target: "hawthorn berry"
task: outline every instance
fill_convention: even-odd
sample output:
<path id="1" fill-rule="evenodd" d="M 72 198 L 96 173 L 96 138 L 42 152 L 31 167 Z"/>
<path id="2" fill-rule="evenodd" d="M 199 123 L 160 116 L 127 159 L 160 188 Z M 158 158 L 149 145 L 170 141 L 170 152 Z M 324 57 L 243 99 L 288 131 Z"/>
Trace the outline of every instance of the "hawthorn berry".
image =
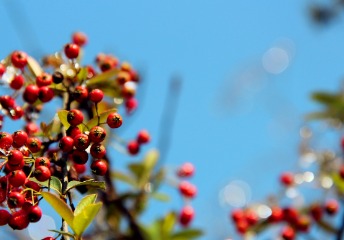
<path id="1" fill-rule="evenodd" d="M 243 210 L 241 209 L 234 209 L 231 213 L 231 218 L 233 221 L 234 222 L 238 222 L 238 221 L 243 219 L 245 218 L 245 214 Z"/>
<path id="2" fill-rule="evenodd" d="M 16 104 L 14 98 L 12 98 L 12 97 L 8 95 L 3 95 L 5 96 L 0 96 L 0 102 L 3 108 L 9 110 L 7 109 L 13 108 Z"/>
<path id="3" fill-rule="evenodd" d="M 38 157 L 37 159 L 36 157 L 35 163 L 35 167 L 42 166 L 47 166 L 45 167 L 50 168 L 50 164 L 51 166 L 49 158 L 45 157 Z"/>
<path id="4" fill-rule="evenodd" d="M 237 232 L 241 234 L 245 234 L 247 231 L 249 227 L 249 225 L 247 221 L 245 220 L 247 219 L 243 219 L 239 220 L 236 224 L 236 228 Z"/>
<path id="5" fill-rule="evenodd" d="M 25 132 L 30 136 L 33 135 L 39 131 L 39 128 L 36 123 L 32 122 L 30 122 L 26 124 L 24 128 Z"/>
<path id="6" fill-rule="evenodd" d="M 24 84 L 24 77 L 21 75 L 16 75 L 10 83 L 10 85 L 9 85 L 12 89 L 17 90 L 19 90 Z"/>
<path id="7" fill-rule="evenodd" d="M 12 135 L 13 141 L 12 146 L 16 148 L 19 148 L 26 144 L 28 137 L 27 133 L 25 131 L 19 130 L 15 132 Z"/>
<path id="8" fill-rule="evenodd" d="M 26 211 L 28 215 L 29 222 L 37 222 L 41 219 L 42 215 L 42 211 L 40 207 L 37 205 L 32 205 L 34 206 L 30 206 Z"/>
<path id="9" fill-rule="evenodd" d="M 35 102 L 38 99 L 39 95 L 39 88 L 38 86 L 33 84 L 28 84 L 30 85 L 27 85 L 23 93 L 23 97 L 24 101 L 25 101 L 31 104 Z"/>
<path id="10" fill-rule="evenodd" d="M 68 136 L 74 139 L 76 136 L 82 133 L 80 129 L 78 127 L 74 126 L 70 126 L 67 130 L 66 132 L 67 136 Z"/>
<path id="11" fill-rule="evenodd" d="M 36 83 L 38 87 L 47 86 L 51 85 L 53 83 L 53 79 L 52 75 L 51 75 L 47 73 L 42 73 L 42 74 L 36 77 Z"/>
<path id="12" fill-rule="evenodd" d="M 149 142 L 150 140 L 150 136 L 147 130 L 143 130 L 139 131 L 139 132 L 137 136 L 137 142 L 140 144 L 144 144 Z"/>
<path id="13" fill-rule="evenodd" d="M 41 150 L 41 146 L 42 144 L 41 140 L 35 137 L 31 137 L 29 138 L 28 139 L 26 145 L 32 153 L 36 153 L 40 151 Z"/>
<path id="14" fill-rule="evenodd" d="M 116 112 L 112 113 L 110 113 L 107 118 L 107 125 L 111 128 L 119 128 L 122 124 L 122 119 L 121 115 Z"/>
<path id="15" fill-rule="evenodd" d="M 254 210 L 248 209 L 245 213 L 245 218 L 248 223 L 250 226 L 255 225 L 258 221 L 259 219 L 257 214 Z"/>
<path id="16" fill-rule="evenodd" d="M 10 148 L 13 142 L 13 138 L 12 137 L 9 133 L 5 132 L 0 132 L 0 148 L 2 149 L 6 149 L 6 150 Z"/>
<path id="17" fill-rule="evenodd" d="M 5 73 L 6 69 L 6 66 L 5 68 L 4 64 L 0 63 L 0 77 L 3 77 L 1 76 Z"/>
<path id="18" fill-rule="evenodd" d="M 308 232 L 311 224 L 311 219 L 306 215 L 303 215 L 299 216 L 296 222 L 296 227 L 298 231 L 304 232 Z"/>
<path id="19" fill-rule="evenodd" d="M 181 194 L 185 197 L 191 198 L 195 197 L 195 196 L 197 192 L 197 188 L 192 184 L 186 181 L 181 181 L 183 182 L 180 182 L 178 187 Z"/>
<path id="20" fill-rule="evenodd" d="M 127 82 L 130 81 L 130 74 L 126 71 L 120 71 L 117 76 L 116 80 L 119 85 L 123 85 Z"/>
<path id="21" fill-rule="evenodd" d="M 9 193 L 7 199 L 7 203 L 9 208 L 19 208 L 24 204 L 25 200 L 24 195 L 23 195 L 19 192 L 13 191 Z"/>
<path id="22" fill-rule="evenodd" d="M 11 165 L 15 165 L 20 164 L 23 160 L 23 155 L 19 150 L 13 149 L 12 149 L 8 155 L 8 163 Z"/>
<path id="23" fill-rule="evenodd" d="M 82 123 L 84 119 L 83 113 L 79 110 L 77 109 L 73 109 L 69 111 L 67 115 L 67 119 L 68 123 L 72 126 L 76 126 Z"/>
<path id="24" fill-rule="evenodd" d="M 73 43 L 69 43 L 71 44 L 66 44 L 64 48 L 64 52 L 67 57 L 67 58 L 72 59 L 74 59 L 78 57 L 80 49 L 78 45 Z"/>
<path id="25" fill-rule="evenodd" d="M 292 227 L 288 226 L 287 226 L 283 227 L 283 228 L 281 232 L 281 235 L 282 239 L 287 240 L 294 240 L 295 238 L 295 231 Z"/>
<path id="26" fill-rule="evenodd" d="M 88 98 L 88 91 L 86 87 L 82 86 L 77 86 L 73 92 L 72 91 L 72 95 L 73 99 L 80 103 L 84 101 Z"/>
<path id="27" fill-rule="evenodd" d="M 128 99 L 134 97 L 136 93 L 136 83 L 135 83 L 131 81 L 124 83 L 123 87 L 122 85 L 122 91 L 121 89 L 122 95 L 125 99 Z"/>
<path id="28" fill-rule="evenodd" d="M 73 138 L 75 148 L 79 150 L 83 150 L 87 149 L 90 143 L 88 135 L 81 133 L 74 137 L 74 140 Z"/>
<path id="29" fill-rule="evenodd" d="M 104 95 L 103 91 L 99 89 L 94 89 L 89 93 L 89 97 L 90 101 L 95 102 L 93 103 L 97 103 L 99 102 L 103 99 Z"/>
<path id="30" fill-rule="evenodd" d="M 281 221 L 282 219 L 283 221 L 283 211 L 280 207 L 276 206 L 275 206 L 271 208 L 271 214 L 268 219 L 270 221 L 268 222 L 276 223 Z"/>
<path id="31" fill-rule="evenodd" d="M 62 137 L 59 143 L 59 148 L 64 152 L 71 152 L 73 150 L 74 142 L 73 138 L 72 138 L 68 136 L 63 136 L 65 137 Z"/>
<path id="32" fill-rule="evenodd" d="M 292 223 L 296 222 L 297 219 L 299 215 L 299 213 L 297 209 L 293 207 L 287 207 L 283 208 L 283 216 L 284 220 L 290 223 Z"/>
<path id="33" fill-rule="evenodd" d="M 87 44 L 88 40 L 86 34 L 85 34 L 82 32 L 75 32 L 74 34 L 73 32 L 72 39 L 73 43 L 76 44 L 81 47 Z"/>
<path id="34" fill-rule="evenodd" d="M 81 174 L 86 172 L 86 165 L 84 164 L 80 164 L 74 163 L 73 166 L 75 170 L 78 174 Z"/>
<path id="35" fill-rule="evenodd" d="M 22 170 L 25 165 L 24 158 L 19 164 L 15 164 L 15 165 L 7 163 L 5 166 L 5 171 L 7 172 L 11 172 L 17 170 Z"/>
<path id="36" fill-rule="evenodd" d="M 106 153 L 106 149 L 104 145 L 97 143 L 93 143 L 91 147 L 90 152 L 92 156 L 92 157 L 96 158 L 100 159 L 98 158 L 102 158 L 104 157 Z"/>
<path id="37" fill-rule="evenodd" d="M 14 187 L 18 187 L 23 186 L 26 180 L 26 174 L 21 170 L 16 170 L 14 171 L 13 171 L 8 174 L 8 178 L 9 184 L 13 186 Z"/>
<path id="38" fill-rule="evenodd" d="M 338 212 L 339 206 L 338 201 L 334 199 L 329 199 L 331 200 L 326 201 L 324 208 L 326 213 L 329 215 L 334 215 Z"/>
<path id="39" fill-rule="evenodd" d="M 104 176 L 106 173 L 108 169 L 108 166 L 105 160 L 96 160 L 92 162 L 91 167 L 92 172 L 96 175 Z"/>
<path id="40" fill-rule="evenodd" d="M 138 105 L 138 101 L 133 97 L 128 99 L 125 102 L 125 106 L 128 114 L 132 113 L 137 107 Z"/>
<path id="41" fill-rule="evenodd" d="M 99 126 L 96 126 L 92 127 L 90 131 L 89 136 L 91 142 L 98 143 L 102 142 L 105 138 L 106 137 L 106 133 L 105 129 Z"/>
<path id="42" fill-rule="evenodd" d="M 26 228 L 29 224 L 29 220 L 28 215 L 25 210 L 20 210 L 18 211 L 11 214 L 13 215 L 10 216 L 8 224 L 12 229 L 17 230 L 21 230 Z"/>
<path id="43" fill-rule="evenodd" d="M 24 114 L 24 109 L 23 111 L 22 107 L 18 106 L 15 106 L 10 112 L 10 116 L 12 120 L 17 120 L 21 118 Z"/>
<path id="44" fill-rule="evenodd" d="M 11 215 L 8 211 L 4 209 L 0 209 L 0 226 L 4 226 L 4 225 L 8 224 L 9 219 L 11 216 Z"/>
<path id="45" fill-rule="evenodd" d="M 88 154 L 85 150 L 81 150 L 75 149 L 77 150 L 74 150 L 72 154 L 72 158 L 74 162 L 74 163 L 79 164 L 85 164 L 88 160 Z"/>
<path id="46" fill-rule="evenodd" d="M 185 227 L 188 226 L 194 217 L 194 211 L 192 207 L 190 206 L 184 206 L 181 210 L 181 211 L 179 215 L 179 223 L 183 226 Z"/>
<path id="47" fill-rule="evenodd" d="M 183 164 L 177 171 L 177 175 L 180 177 L 191 177 L 194 173 L 194 167 L 192 163 L 187 162 Z"/>
<path id="48" fill-rule="evenodd" d="M 287 187 L 291 186 L 294 182 L 294 177 L 293 173 L 289 172 L 285 172 L 281 174 L 280 177 L 280 181 L 283 185 Z"/>
<path id="49" fill-rule="evenodd" d="M 40 165 L 35 167 L 34 176 L 38 181 L 43 182 L 49 179 L 50 179 L 51 175 L 50 169 L 48 167 Z"/>
<path id="50" fill-rule="evenodd" d="M 23 68 L 27 65 L 28 61 L 28 57 L 26 53 L 21 51 L 14 51 L 11 55 L 11 60 L 12 64 L 14 67 L 22 69 Z"/>
<path id="51" fill-rule="evenodd" d="M 39 88 L 39 92 L 38 97 L 43 103 L 48 102 L 52 100 L 54 96 L 54 91 L 50 88 L 46 86 L 43 86 Z"/>
<path id="52" fill-rule="evenodd" d="M 323 211 L 323 210 L 320 204 L 319 203 L 315 203 L 311 205 L 309 210 L 311 215 L 315 221 L 320 221 L 322 219 Z"/>
<path id="53" fill-rule="evenodd" d="M 131 140 L 133 141 L 128 142 L 127 147 L 128 152 L 132 155 L 136 155 L 139 151 L 140 150 L 140 146 L 138 142 L 135 140 Z"/>

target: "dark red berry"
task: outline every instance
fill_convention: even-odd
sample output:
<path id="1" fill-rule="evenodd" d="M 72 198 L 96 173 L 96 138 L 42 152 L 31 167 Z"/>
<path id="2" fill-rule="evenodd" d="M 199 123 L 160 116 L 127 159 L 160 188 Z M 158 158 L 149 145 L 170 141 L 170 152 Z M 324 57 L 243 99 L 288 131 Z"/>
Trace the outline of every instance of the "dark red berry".
<path id="1" fill-rule="evenodd" d="M 12 134 L 13 142 L 13 147 L 18 148 L 19 148 L 26 144 L 28 137 L 27 133 L 25 131 L 19 130 L 17 131 Z"/>
<path id="2" fill-rule="evenodd" d="M 19 208 L 24 204 L 25 200 L 24 195 L 23 195 L 19 192 L 13 191 L 8 194 L 8 196 L 7 203 L 9 208 Z"/>
<path id="3" fill-rule="evenodd" d="M 28 138 L 26 146 L 27 146 L 32 153 L 36 153 L 40 151 L 41 150 L 41 146 L 42 144 L 41 140 L 35 137 L 30 137 L 32 138 Z"/>
<path id="4" fill-rule="evenodd" d="M 185 197 L 191 198 L 195 197 L 195 196 L 197 192 L 197 188 L 192 184 L 186 181 L 181 181 L 183 182 L 180 182 L 179 186 L 179 190 L 181 194 Z"/>
<path id="5" fill-rule="evenodd" d="M 35 102 L 38 99 L 39 95 L 39 87 L 36 85 L 31 84 L 27 86 L 26 87 L 24 91 L 23 96 L 24 101 L 25 101 L 31 104 Z"/>
<path id="6" fill-rule="evenodd" d="M 90 143 L 88 135 L 84 134 L 81 133 L 74 137 L 74 144 L 75 148 L 79 150 L 83 150 L 87 149 Z"/>
<path id="7" fill-rule="evenodd" d="M 72 59 L 74 59 L 78 57 L 80 49 L 78 45 L 73 43 L 69 43 L 71 44 L 66 44 L 64 48 L 64 52 L 67 57 L 67 58 Z"/>
<path id="8" fill-rule="evenodd" d="M 11 215 L 8 211 L 4 209 L 0 209 L 0 226 L 4 226 L 4 225 L 8 224 L 9 219 L 11 216 Z"/>
<path id="9" fill-rule="evenodd" d="M 57 84 L 61 83 L 64 79 L 64 75 L 60 72 L 56 71 L 52 76 L 52 79 L 55 84 Z"/>
<path id="10" fill-rule="evenodd" d="M 298 210 L 293 207 L 285 207 L 283 210 L 283 216 L 284 220 L 290 223 L 292 223 L 296 222 L 297 218 L 298 218 L 299 214 Z"/>
<path id="11" fill-rule="evenodd" d="M 24 114 L 24 109 L 23 111 L 22 107 L 18 106 L 16 106 L 10 111 L 10 115 L 11 119 L 16 120 L 20 119 Z"/>
<path id="12" fill-rule="evenodd" d="M 78 174 L 82 174 L 82 173 L 86 172 L 86 165 L 84 164 L 80 164 L 74 163 L 73 166 L 75 170 Z"/>
<path id="13" fill-rule="evenodd" d="M 97 103 L 99 102 L 103 99 L 104 95 L 103 91 L 99 89 L 94 89 L 89 93 L 89 97 L 90 101 L 95 102 L 93 103 Z"/>
<path id="14" fill-rule="evenodd" d="M 10 148 L 13 142 L 13 138 L 12 137 L 9 133 L 5 132 L 0 132 L 0 147 L 1 149 L 5 149 L 6 150 Z"/>
<path id="15" fill-rule="evenodd" d="M 10 216 L 8 224 L 12 229 L 17 230 L 21 230 L 26 228 L 29 224 L 28 214 L 27 214 L 25 210 L 20 210 L 18 211 L 11 214 L 13 215 Z"/>
<path id="16" fill-rule="evenodd" d="M 300 215 L 302 216 L 299 216 L 297 220 L 295 226 L 296 224 L 296 229 L 301 232 L 308 232 L 310 228 L 311 224 L 311 218 L 310 220 L 309 216 L 305 215 Z"/>
<path id="17" fill-rule="evenodd" d="M 294 177 L 293 173 L 289 172 L 285 172 L 283 173 L 282 173 L 280 177 L 280 181 L 283 185 L 287 187 L 292 185 L 294 182 Z"/>
<path id="18" fill-rule="evenodd" d="M 92 157 L 96 158 L 100 159 L 98 158 L 103 158 L 105 156 L 106 152 L 105 146 L 101 144 L 97 143 L 93 143 L 91 147 L 90 152 L 92 156 Z"/>
<path id="19" fill-rule="evenodd" d="M 95 126 L 90 130 L 89 137 L 91 142 L 98 143 L 102 142 L 105 138 L 106 137 L 106 133 L 105 129 L 99 126 Z"/>
<path id="20" fill-rule="evenodd" d="M 334 199 L 329 199 L 331 200 L 326 201 L 325 205 L 325 209 L 326 213 L 330 215 L 334 215 L 338 212 L 339 206 L 338 201 Z"/>
<path id="21" fill-rule="evenodd" d="M 311 215 L 315 221 L 320 221 L 322 219 L 323 211 L 323 210 L 320 204 L 316 203 L 315 203 L 311 205 L 309 210 Z"/>
<path id="22" fill-rule="evenodd" d="M 88 91 L 86 87 L 82 86 L 77 86 L 72 94 L 73 99 L 80 103 L 87 99 L 88 97 Z"/>
<path id="23" fill-rule="evenodd" d="M 37 159 L 36 157 L 35 163 L 35 167 L 42 166 L 47 166 L 45 167 L 50 168 L 50 164 L 51 166 L 49 158 L 45 157 L 38 157 Z"/>
<path id="24" fill-rule="evenodd" d="M 3 95 L 5 96 L 0 96 L 0 102 L 3 108 L 9 110 L 11 108 L 15 107 L 16 104 L 14 98 L 12 98 L 12 97 L 8 95 Z"/>
<path id="25" fill-rule="evenodd" d="M 54 91 L 50 88 L 46 86 L 43 86 L 39 88 L 39 93 L 38 97 L 43 103 L 48 102 L 52 100 L 54 96 Z"/>
<path id="26" fill-rule="evenodd" d="M 59 143 L 59 148 L 64 152 L 69 152 L 73 150 L 74 142 L 73 138 L 69 137 L 70 136 L 66 136 L 62 138 Z"/>
<path id="27" fill-rule="evenodd" d="M 116 112 L 114 113 L 110 113 L 107 118 L 107 123 L 110 128 L 119 128 L 122 124 L 122 119 L 121 115 Z"/>
<path id="28" fill-rule="evenodd" d="M 15 90 L 19 90 L 24 84 L 25 79 L 24 78 L 22 75 L 16 75 L 13 79 L 10 84 L 10 87 Z"/>
<path id="29" fill-rule="evenodd" d="M 136 155 L 139 151 L 140 147 L 139 143 L 135 140 L 128 142 L 127 146 L 128 152 L 132 155 Z"/>
<path id="30" fill-rule="evenodd" d="M 11 61 L 14 67 L 22 69 L 23 68 L 27 65 L 28 59 L 27 53 L 19 51 L 14 51 L 11 55 Z"/>
<path id="31" fill-rule="evenodd" d="M 35 206 L 30 206 L 27 210 L 28 218 L 30 222 L 37 222 L 41 219 L 42 215 L 42 211 L 40 207 L 37 205 L 33 205 Z"/>
<path id="32" fill-rule="evenodd" d="M 143 130 L 139 131 L 139 132 L 137 136 L 137 140 L 139 144 L 144 144 L 149 142 L 150 140 L 150 136 L 147 130 Z"/>
<path id="33" fill-rule="evenodd" d="M 21 170 L 16 170 L 14 171 L 13 171 L 8 174 L 8 178 L 9 184 L 13 186 L 14 187 L 19 187 L 23 185 L 24 185 L 25 181 L 26 181 L 26 177 L 25 173 Z"/>
<path id="34" fill-rule="evenodd" d="M 13 149 L 13 151 L 12 149 L 8 155 L 8 163 L 11 165 L 15 165 L 20 164 L 23 160 L 23 155 L 19 150 Z"/>
<path id="35" fill-rule="evenodd" d="M 106 161 L 102 160 L 97 160 L 92 162 L 91 167 L 92 172 L 96 175 L 104 176 L 106 173 L 108 169 L 108 165 L 107 165 Z"/>
<path id="36" fill-rule="evenodd" d="M 190 206 L 184 206 L 181 211 L 179 215 L 179 222 L 181 225 L 185 227 L 188 226 L 194 217 L 194 211 L 192 207 Z"/>
<path id="37" fill-rule="evenodd" d="M 48 167 L 44 166 L 37 166 L 35 167 L 34 176 L 38 181 L 43 182 L 49 179 L 50 179 L 51 175 L 50 169 Z"/>
<path id="38" fill-rule="evenodd" d="M 73 109 L 69 111 L 67 115 L 67 119 L 68 123 L 70 123 L 71 126 L 76 126 L 82 123 L 84 119 L 83 113 L 79 110 L 75 109 Z"/>
<path id="39" fill-rule="evenodd" d="M 68 136 L 74 139 L 76 136 L 82 133 L 80 129 L 78 127 L 74 126 L 70 126 L 67 130 L 66 132 L 67 136 Z"/>
<path id="40" fill-rule="evenodd" d="M 79 150 L 77 149 L 73 151 L 72 156 L 73 161 L 77 164 L 85 164 L 88 160 L 88 153 L 84 150 Z"/>

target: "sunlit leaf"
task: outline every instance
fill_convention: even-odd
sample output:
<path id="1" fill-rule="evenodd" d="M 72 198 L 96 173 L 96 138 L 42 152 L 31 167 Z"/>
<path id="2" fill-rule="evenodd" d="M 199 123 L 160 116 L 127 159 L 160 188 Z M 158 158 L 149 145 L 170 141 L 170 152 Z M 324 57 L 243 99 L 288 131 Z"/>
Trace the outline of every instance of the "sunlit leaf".
<path id="1" fill-rule="evenodd" d="M 42 182 L 39 181 L 35 178 L 30 178 L 30 181 L 36 182 L 42 186 L 47 187 L 56 191 L 60 194 L 61 194 L 62 188 L 62 184 L 60 180 L 56 177 L 52 176 L 50 179 L 50 182 L 49 180 Z"/>
<path id="2" fill-rule="evenodd" d="M 111 176 L 117 180 L 124 182 L 130 185 L 135 187 L 137 186 L 135 180 L 134 178 L 133 180 L 133 177 L 127 174 L 123 173 L 119 171 L 112 171 L 111 174 Z"/>
<path id="3" fill-rule="evenodd" d="M 67 116 L 69 111 L 65 110 L 59 110 L 58 112 L 58 116 L 60 120 L 60 121 L 67 130 L 70 126 L 70 125 L 67 120 Z"/>
<path id="4" fill-rule="evenodd" d="M 338 175 L 340 174 L 335 173 L 333 175 L 332 173 L 332 177 L 331 175 L 334 184 L 337 188 L 338 191 L 342 194 L 344 194 L 344 183 L 343 179 Z"/>
<path id="5" fill-rule="evenodd" d="M 44 199 L 48 202 L 50 206 L 52 206 L 55 211 L 64 219 L 73 230 L 75 232 L 73 223 L 74 217 L 72 210 L 69 207 L 65 202 L 56 195 L 49 192 L 42 192 L 41 194 Z"/>
<path id="6" fill-rule="evenodd" d="M 73 224 L 74 228 L 73 229 L 75 233 L 77 236 L 81 236 L 82 234 L 93 220 L 99 211 L 103 203 L 99 202 L 98 203 L 90 204 L 84 207 L 82 211 L 78 214 L 74 216 L 74 220 Z"/>
<path id="7" fill-rule="evenodd" d="M 83 211 L 85 207 L 86 207 L 91 204 L 95 203 L 96 199 L 97 199 L 97 195 L 95 194 L 90 194 L 92 195 L 85 196 L 78 204 L 74 212 L 74 216 L 77 215 Z"/>
<path id="8" fill-rule="evenodd" d="M 88 72 L 87 68 L 81 68 L 77 75 L 77 77 L 78 81 L 82 81 L 86 80 Z"/>
<path id="9" fill-rule="evenodd" d="M 172 232 L 176 222 L 176 217 L 177 219 L 176 213 L 173 212 L 169 212 L 161 221 L 161 239 L 168 239 L 170 236 Z"/>
<path id="10" fill-rule="evenodd" d="M 94 85 L 99 84 L 105 81 L 115 77 L 118 74 L 119 70 L 117 69 L 111 69 L 113 70 L 106 71 L 102 73 L 100 73 L 95 76 L 87 81 L 87 86 L 92 87 Z"/>
<path id="11" fill-rule="evenodd" d="M 173 240 L 189 240 L 194 239 L 199 237 L 203 234 L 201 230 L 197 229 L 186 229 L 181 231 L 180 231 L 172 235 L 171 238 Z"/>
<path id="12" fill-rule="evenodd" d="M 106 189 L 105 182 L 103 181 L 97 181 L 92 179 L 81 182 L 79 181 L 70 181 L 67 186 L 66 191 L 67 192 L 73 188 L 78 187 L 76 186 L 81 186 L 83 185 L 95 188 L 98 188 L 104 190 Z"/>
<path id="13" fill-rule="evenodd" d="M 98 124 L 98 120 L 100 124 L 101 123 L 106 122 L 106 120 L 109 114 L 115 112 L 117 112 L 117 110 L 118 109 L 115 108 L 111 109 L 101 113 L 99 116 L 99 119 L 97 116 L 88 121 L 86 125 L 87 127 L 85 128 L 90 129 Z"/>
<path id="14" fill-rule="evenodd" d="M 27 62 L 28 62 L 27 65 L 30 72 L 36 77 L 42 74 L 43 72 L 42 68 L 41 67 L 37 61 L 33 58 L 29 56 L 28 55 Z"/>

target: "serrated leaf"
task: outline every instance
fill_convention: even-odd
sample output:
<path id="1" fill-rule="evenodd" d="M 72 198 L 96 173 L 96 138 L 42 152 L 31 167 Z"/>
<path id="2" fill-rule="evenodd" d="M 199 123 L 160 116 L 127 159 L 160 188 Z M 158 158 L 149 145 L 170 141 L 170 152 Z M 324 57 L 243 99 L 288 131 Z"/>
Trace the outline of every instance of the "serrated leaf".
<path id="1" fill-rule="evenodd" d="M 178 232 L 172 235 L 171 238 L 173 240 L 189 240 L 194 239 L 199 237 L 203 234 L 201 230 L 195 229 L 187 229 Z"/>
<path id="2" fill-rule="evenodd" d="M 97 199 L 97 195 L 95 194 L 90 194 L 92 195 L 85 196 L 79 203 L 76 208 L 74 212 L 74 216 L 75 216 L 81 213 L 84 209 L 86 207 L 91 204 L 95 203 L 96 199 Z"/>
<path id="3" fill-rule="evenodd" d="M 70 237 L 74 239 L 74 235 L 70 233 L 62 231 L 56 230 L 50 230 L 48 231 L 54 232 L 60 234 L 64 236 Z"/>
<path id="4" fill-rule="evenodd" d="M 38 62 L 33 58 L 29 56 L 28 55 L 27 61 L 27 65 L 30 72 L 36 77 L 40 75 L 44 72 Z"/>
<path id="5" fill-rule="evenodd" d="M 104 190 L 106 189 L 105 182 L 101 181 L 96 181 L 92 179 L 81 182 L 79 181 L 70 181 L 67 186 L 66 191 L 67 192 L 73 188 L 84 185 L 92 187 L 97 188 Z"/>
<path id="6" fill-rule="evenodd" d="M 52 206 L 55 211 L 64 219 L 73 230 L 75 232 L 73 223 L 74 217 L 72 210 L 69 207 L 65 202 L 56 195 L 49 192 L 42 192 L 41 194 L 44 199 L 48 202 L 50 206 Z"/>
<path id="7" fill-rule="evenodd" d="M 118 109 L 115 108 L 111 109 L 101 113 L 99 116 L 99 120 L 97 116 L 93 118 L 87 122 L 86 127 L 88 130 L 92 128 L 93 127 L 98 125 L 98 121 L 101 123 L 106 122 L 106 120 L 109 114 L 115 112 L 117 112 L 117 110 Z"/>
<path id="8" fill-rule="evenodd" d="M 75 233 L 77 236 L 81 236 L 82 234 L 93 220 L 99 211 L 103 203 L 99 202 L 98 203 L 90 204 L 89 205 L 84 207 L 83 211 L 78 214 L 74 216 L 74 221 L 73 223 L 74 229 L 73 229 Z"/>
<path id="9" fill-rule="evenodd" d="M 58 112 L 58 116 L 60 121 L 67 130 L 70 126 L 70 125 L 67 120 L 67 116 L 69 111 L 65 110 L 59 110 Z"/>
<path id="10" fill-rule="evenodd" d="M 124 182 L 132 186 L 136 187 L 137 185 L 135 181 L 132 176 L 129 175 L 118 171 L 112 171 L 111 174 L 111 176 L 117 180 Z"/>
<path id="11" fill-rule="evenodd" d="M 153 192 L 151 195 L 151 197 L 159 201 L 166 202 L 170 201 L 170 199 L 169 195 L 162 193 L 157 192 Z"/>
<path id="12" fill-rule="evenodd" d="M 56 191 L 60 194 L 62 194 L 62 184 L 60 180 L 56 177 L 52 176 L 50 179 L 50 182 L 49 180 L 42 182 L 39 181 L 35 178 L 30 178 L 30 181 L 36 182 L 42 186 L 47 187 Z"/>

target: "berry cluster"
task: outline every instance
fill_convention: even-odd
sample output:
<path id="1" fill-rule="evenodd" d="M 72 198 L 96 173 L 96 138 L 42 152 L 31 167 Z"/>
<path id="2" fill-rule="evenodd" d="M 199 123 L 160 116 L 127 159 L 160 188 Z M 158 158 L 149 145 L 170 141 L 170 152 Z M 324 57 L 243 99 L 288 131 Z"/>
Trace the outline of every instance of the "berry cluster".
<path id="1" fill-rule="evenodd" d="M 25 122 L 23 129 L 16 131 L 12 134 L 5 132 L 0 132 L 0 169 L 3 174 L 0 177 L 0 226 L 7 224 L 14 229 L 25 229 L 30 222 L 36 222 L 40 220 L 42 212 L 39 206 L 40 198 L 40 192 L 46 189 L 44 182 L 50 181 L 52 176 L 64 183 L 66 176 L 70 180 L 84 180 L 79 175 L 86 171 L 89 158 L 93 158 L 88 167 L 94 175 L 103 176 L 108 172 L 108 161 L 106 155 L 106 142 L 109 129 L 119 128 L 122 124 L 122 117 L 115 109 L 122 101 L 129 114 L 137 107 L 136 88 L 139 78 L 135 70 L 126 62 L 120 63 L 118 59 L 110 55 L 99 54 L 96 59 L 96 68 L 89 65 L 82 67 L 81 62 L 82 49 L 88 41 L 87 36 L 79 31 L 72 36 L 72 42 L 65 45 L 61 52 L 45 57 L 43 61 L 43 67 L 31 57 L 22 51 L 14 51 L 0 63 L 0 79 L 11 89 L 6 95 L 0 96 L 1 111 L 0 120 L 0 127 L 7 116 L 12 120 L 20 120 Z M 58 120 L 54 119 L 49 123 L 37 123 L 38 117 L 44 106 L 55 98 L 62 99 L 64 109 L 58 112 Z M 147 131 L 143 130 L 138 135 L 137 139 L 128 143 L 128 153 L 133 154 L 138 153 L 140 145 L 149 142 L 150 137 Z M 100 73 L 95 70 L 98 66 Z"/>
<path id="2" fill-rule="evenodd" d="M 197 190 L 196 186 L 185 180 L 183 180 L 179 183 L 178 187 L 180 194 L 187 200 L 193 199 L 196 195 L 197 194 Z M 181 209 L 181 210 L 179 214 L 179 222 L 182 226 L 186 227 L 190 224 L 194 217 L 194 210 L 191 205 L 187 204 Z M 176 173 L 179 178 L 189 178 L 193 176 L 194 174 L 194 167 L 191 163 L 187 162 L 180 166 Z"/>

